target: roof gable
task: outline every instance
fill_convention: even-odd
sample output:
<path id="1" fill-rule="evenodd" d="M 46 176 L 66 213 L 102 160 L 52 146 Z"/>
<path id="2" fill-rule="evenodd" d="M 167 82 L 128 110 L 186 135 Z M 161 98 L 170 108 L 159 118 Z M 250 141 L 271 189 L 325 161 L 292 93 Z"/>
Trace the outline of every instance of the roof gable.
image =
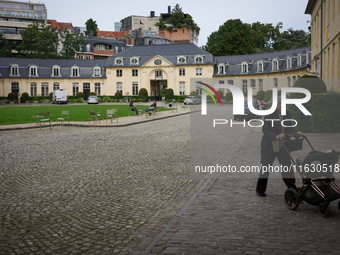
<path id="1" fill-rule="evenodd" d="M 150 67 L 155 68 L 155 66 L 162 67 L 173 67 L 174 65 L 169 61 L 165 58 L 159 55 L 156 55 L 144 64 L 143 63 L 142 67 Z M 158 65 L 154 62 L 157 60 L 161 60 L 161 64 Z"/>

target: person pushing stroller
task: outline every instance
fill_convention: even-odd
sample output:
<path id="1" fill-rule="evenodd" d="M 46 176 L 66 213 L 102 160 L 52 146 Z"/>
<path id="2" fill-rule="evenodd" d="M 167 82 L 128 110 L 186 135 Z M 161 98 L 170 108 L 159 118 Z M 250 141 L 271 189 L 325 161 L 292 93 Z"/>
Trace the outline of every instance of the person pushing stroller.
<path id="1" fill-rule="evenodd" d="M 298 137 L 303 135 L 303 133 L 299 131 L 297 132 L 290 121 L 291 115 L 287 109 L 285 116 L 281 115 L 281 97 L 278 97 L 277 109 L 271 114 L 265 117 L 264 126 L 263 124 L 262 130 L 263 134 L 261 142 L 261 166 L 271 166 L 276 158 L 277 158 L 281 166 L 290 168 L 291 163 L 289 154 L 283 149 L 278 139 L 289 141 L 291 137 L 286 137 L 285 134 L 290 133 L 296 133 Z M 269 176 L 269 172 L 262 172 L 262 167 L 261 167 L 259 176 L 256 187 L 256 192 L 258 196 L 265 197 L 266 195 L 266 190 Z M 281 172 L 282 177 L 284 182 L 288 188 L 296 189 L 294 171 L 288 172 Z M 285 126 L 289 127 L 282 127 L 281 122 L 286 119 Z M 268 120 L 278 119 L 281 121 L 270 121 Z"/>

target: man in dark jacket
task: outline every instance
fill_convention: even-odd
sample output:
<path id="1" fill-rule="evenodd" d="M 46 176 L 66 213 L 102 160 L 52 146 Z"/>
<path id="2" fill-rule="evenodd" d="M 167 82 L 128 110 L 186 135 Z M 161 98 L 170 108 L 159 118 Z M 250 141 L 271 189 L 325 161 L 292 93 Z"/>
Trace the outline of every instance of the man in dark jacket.
<path id="1" fill-rule="evenodd" d="M 281 97 L 278 97 L 278 103 L 276 111 L 269 115 L 265 117 L 264 124 L 262 128 L 263 135 L 261 143 L 261 166 L 271 167 L 276 157 L 282 167 L 291 167 L 290 157 L 286 150 L 280 146 L 279 151 L 274 152 L 272 141 L 280 139 L 291 139 L 289 138 L 285 138 L 285 134 L 291 133 L 295 133 L 299 136 L 303 135 L 302 131 L 297 132 L 289 119 L 291 119 L 291 114 L 287 109 L 285 117 L 281 115 Z M 256 193 L 260 196 L 264 197 L 267 195 L 265 193 L 267 185 L 269 175 L 269 171 L 262 172 L 263 168 L 261 168 L 260 174 L 257 183 L 256 189 Z M 288 188 L 292 188 L 296 189 L 295 180 L 293 169 L 289 172 L 281 172 L 283 180 Z M 288 127 L 283 127 L 281 122 L 286 119 L 288 120 L 284 122 L 285 126 L 290 126 Z M 270 121 L 274 119 L 281 121 L 272 121 Z"/>

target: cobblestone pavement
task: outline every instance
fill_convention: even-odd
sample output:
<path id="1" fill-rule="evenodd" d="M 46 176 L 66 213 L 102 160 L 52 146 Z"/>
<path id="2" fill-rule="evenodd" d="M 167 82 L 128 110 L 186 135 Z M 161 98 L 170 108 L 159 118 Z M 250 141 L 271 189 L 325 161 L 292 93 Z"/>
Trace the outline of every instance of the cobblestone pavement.
<path id="1" fill-rule="evenodd" d="M 280 176 L 276 177 L 271 174 L 268 184 L 267 197 L 260 197 L 255 194 L 255 187 L 258 174 L 247 173 L 240 176 L 221 173 L 214 176 L 207 187 L 190 206 L 157 244 L 150 254 L 247 254 L 251 255 L 262 254 L 340 254 L 339 238 L 340 234 L 340 213 L 338 209 L 338 200 L 332 202 L 329 207 L 328 215 L 325 219 L 319 215 L 317 207 L 304 202 L 294 211 L 289 210 L 284 204 L 283 195 L 286 188 Z M 262 135 L 260 132 L 251 132 L 243 144 L 226 164 L 235 165 L 239 170 L 240 166 L 259 164 L 259 146 Z M 320 150 L 334 149 L 340 152 L 340 134 L 307 134 L 315 149 Z M 305 155 L 311 149 L 305 146 L 302 152 L 294 152 L 294 157 L 298 155 Z M 297 185 L 301 185 L 301 178 L 297 176 Z M 340 183 L 339 179 L 335 182 Z"/>
<path id="2" fill-rule="evenodd" d="M 189 171 L 189 123 L 191 118 L 187 115 L 126 127 L 97 128 L 65 127 L 61 126 L 43 129 L 3 131 L 0 135 L 0 254 L 138 254 L 144 250 L 176 214 L 188 200 L 204 183 L 206 176 L 192 177 Z M 229 145 L 237 142 L 246 131 L 232 133 Z"/>

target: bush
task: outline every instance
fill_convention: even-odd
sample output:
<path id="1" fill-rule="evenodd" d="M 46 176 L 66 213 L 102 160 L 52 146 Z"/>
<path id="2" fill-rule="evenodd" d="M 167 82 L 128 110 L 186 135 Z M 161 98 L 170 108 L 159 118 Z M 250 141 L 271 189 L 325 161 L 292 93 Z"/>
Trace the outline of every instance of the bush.
<path id="1" fill-rule="evenodd" d="M 84 93 L 82 92 L 78 92 L 77 95 L 77 99 L 82 98 L 84 98 Z"/>
<path id="2" fill-rule="evenodd" d="M 139 91 L 139 100 L 140 98 L 143 102 L 147 102 L 149 101 L 148 96 L 148 92 L 145 88 L 141 88 Z"/>
<path id="3" fill-rule="evenodd" d="M 96 96 L 96 93 L 94 92 L 90 92 L 88 96 Z"/>
<path id="4" fill-rule="evenodd" d="M 30 100 L 30 97 L 28 93 L 26 92 L 24 92 L 21 96 L 21 103 L 25 103 L 25 102 Z"/>
<path id="5" fill-rule="evenodd" d="M 312 120 L 312 132 L 319 133 L 340 133 L 340 93 L 332 92 L 327 92 L 325 93 L 318 93 L 313 95 L 312 100 L 313 104 L 312 105 L 312 113 L 313 111 Z"/>
<path id="6" fill-rule="evenodd" d="M 260 90 L 262 91 L 258 91 L 256 97 L 258 100 L 263 101 L 264 100 L 265 92 L 266 91 Z"/>
<path id="7" fill-rule="evenodd" d="M 52 101 L 53 93 L 52 91 L 50 94 L 49 92 L 49 100 Z"/>
<path id="8" fill-rule="evenodd" d="M 326 86 L 322 79 L 315 76 L 304 75 L 297 80 L 293 86 L 294 87 L 304 88 L 310 91 L 312 98 L 314 94 L 326 92 Z M 288 105 L 288 109 L 290 110 L 293 120 L 294 118 L 298 123 L 296 129 L 305 132 L 312 132 L 312 116 L 306 116 L 294 105 Z M 313 116 L 313 111 L 312 106 L 313 104 L 311 100 L 303 105 Z M 301 93 L 292 93 L 288 96 L 293 99 L 303 98 L 306 96 Z"/>
<path id="9" fill-rule="evenodd" d="M 116 101 L 118 98 L 118 100 L 122 99 L 122 92 L 116 92 L 115 95 L 114 99 L 115 97 Z"/>
<path id="10" fill-rule="evenodd" d="M 223 98 L 223 92 L 220 90 L 218 90 L 217 93 L 222 100 Z"/>
<path id="11" fill-rule="evenodd" d="M 16 94 L 12 92 L 8 94 L 8 101 L 16 101 L 17 99 L 17 94 Z"/>
<path id="12" fill-rule="evenodd" d="M 267 101 L 271 101 L 272 97 L 272 90 L 267 90 L 264 95 L 264 101 L 269 102 Z"/>
<path id="13" fill-rule="evenodd" d="M 190 96 L 197 96 L 198 95 L 197 91 L 191 91 L 190 94 Z"/>
<path id="14" fill-rule="evenodd" d="M 174 93 L 172 89 L 167 89 L 165 95 L 165 99 L 166 101 L 170 100 L 171 101 L 174 97 Z"/>
<path id="15" fill-rule="evenodd" d="M 230 91 L 226 93 L 225 100 L 228 101 L 232 101 L 233 99 L 232 91 L 231 93 Z"/>

